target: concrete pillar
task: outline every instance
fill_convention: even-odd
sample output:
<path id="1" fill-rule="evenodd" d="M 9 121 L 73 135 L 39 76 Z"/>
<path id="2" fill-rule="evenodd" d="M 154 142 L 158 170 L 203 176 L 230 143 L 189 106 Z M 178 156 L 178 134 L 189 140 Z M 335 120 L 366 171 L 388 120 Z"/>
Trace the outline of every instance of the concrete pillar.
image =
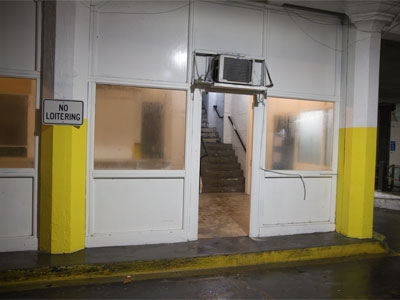
<path id="1" fill-rule="evenodd" d="M 85 248 L 85 215 L 86 155 L 87 123 L 85 115 L 84 125 L 79 127 L 64 125 L 51 126 L 42 124 L 40 140 L 40 172 L 39 237 L 39 250 L 51 253 L 69 253 Z M 43 8 L 42 83 L 42 99 L 51 98 L 69 100 L 85 100 L 85 111 L 87 111 L 86 101 L 88 90 L 88 82 L 89 8 L 78 1 L 43 1 Z"/>
<path id="2" fill-rule="evenodd" d="M 378 95 L 379 81 L 379 69 L 381 34 L 380 33 L 383 27 L 390 22 L 392 18 L 386 14 L 374 13 L 364 13 L 350 16 L 352 24 L 349 28 L 347 41 L 348 47 L 344 49 L 347 62 L 344 66 L 346 101 L 342 107 L 340 124 L 339 141 L 338 190 L 336 220 L 336 230 L 349 237 L 358 238 L 372 238 L 375 168 L 377 128 Z"/>

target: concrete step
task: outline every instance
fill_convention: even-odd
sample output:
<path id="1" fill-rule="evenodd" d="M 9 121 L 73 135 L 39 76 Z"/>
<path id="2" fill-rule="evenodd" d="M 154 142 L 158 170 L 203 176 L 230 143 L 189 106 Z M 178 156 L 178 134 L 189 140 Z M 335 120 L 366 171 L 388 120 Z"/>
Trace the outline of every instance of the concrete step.
<path id="1" fill-rule="evenodd" d="M 237 163 L 237 157 L 235 156 L 222 157 L 218 156 L 207 156 L 202 159 L 202 162 L 213 163 Z"/>
<path id="2" fill-rule="evenodd" d="M 208 138 L 203 138 L 203 141 L 206 143 L 220 143 L 221 141 L 221 139 L 219 138 L 212 137 Z"/>
<path id="3" fill-rule="evenodd" d="M 228 150 L 232 149 L 232 144 L 215 143 L 205 143 L 207 148 L 207 150 Z"/>
<path id="4" fill-rule="evenodd" d="M 231 156 L 235 156 L 235 153 L 233 149 L 224 149 L 220 150 L 210 149 L 207 148 L 208 155 L 210 156 L 227 157 Z"/>
<path id="5" fill-rule="evenodd" d="M 231 186 L 203 186 L 202 193 L 219 193 L 240 192 L 244 192 L 245 190 L 245 188 L 244 183 L 243 185 Z"/>
<path id="6" fill-rule="evenodd" d="M 241 170 L 201 170 L 201 176 L 204 177 L 224 178 L 240 177 L 243 176 L 243 171 Z"/>
<path id="7" fill-rule="evenodd" d="M 234 163 L 212 163 L 202 162 L 201 165 L 201 169 L 204 170 L 235 170 L 240 169 L 240 164 L 236 162 Z"/>
<path id="8" fill-rule="evenodd" d="M 215 152 L 207 151 L 207 156 L 203 157 L 202 162 L 203 163 L 214 163 L 212 164 L 219 163 L 227 163 L 231 164 L 239 162 L 238 161 L 237 157 L 233 154 L 228 155 L 227 153 L 221 155 L 217 152 Z M 206 152 L 203 147 L 202 150 L 204 155 Z M 213 158 L 217 158 L 217 160 L 213 160 Z M 226 150 L 229 151 L 234 151 L 232 150 Z M 218 160 L 218 159 L 222 159 L 223 160 Z"/>
<path id="9" fill-rule="evenodd" d="M 202 128 L 202 133 L 205 132 L 203 133 L 210 132 L 217 132 L 217 129 L 214 127 L 208 127 L 206 128 Z"/>
<path id="10" fill-rule="evenodd" d="M 244 185 L 245 182 L 245 178 L 243 177 L 222 178 L 206 177 L 202 177 L 203 187 L 206 186 L 210 187 L 211 186 L 229 186 Z"/>
<path id="11" fill-rule="evenodd" d="M 219 138 L 219 136 L 217 132 L 202 132 L 201 135 L 204 138 Z"/>

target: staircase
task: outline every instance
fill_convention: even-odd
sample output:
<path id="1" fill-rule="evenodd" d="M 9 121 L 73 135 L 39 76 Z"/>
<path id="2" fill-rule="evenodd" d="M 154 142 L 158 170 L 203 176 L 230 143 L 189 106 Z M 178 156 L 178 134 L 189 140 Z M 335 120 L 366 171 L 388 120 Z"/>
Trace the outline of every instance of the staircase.
<path id="1" fill-rule="evenodd" d="M 245 186 L 245 179 L 239 163 L 231 144 L 223 144 L 216 129 L 217 128 L 208 128 L 207 113 L 203 106 L 202 119 L 202 130 L 201 135 L 208 154 L 208 155 L 201 159 L 201 174 L 203 184 L 202 193 L 243 192 L 244 192 Z M 206 154 L 203 145 L 201 155 Z"/>

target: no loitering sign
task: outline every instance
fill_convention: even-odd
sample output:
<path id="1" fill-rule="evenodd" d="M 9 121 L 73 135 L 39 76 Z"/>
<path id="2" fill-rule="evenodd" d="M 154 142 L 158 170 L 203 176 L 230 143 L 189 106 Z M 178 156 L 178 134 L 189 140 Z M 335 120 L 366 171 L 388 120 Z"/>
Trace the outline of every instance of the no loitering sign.
<path id="1" fill-rule="evenodd" d="M 42 103 L 42 123 L 46 125 L 68 125 L 79 126 L 83 125 L 83 121 L 84 117 L 83 112 L 84 105 L 83 101 L 73 100 L 44 99 Z"/>

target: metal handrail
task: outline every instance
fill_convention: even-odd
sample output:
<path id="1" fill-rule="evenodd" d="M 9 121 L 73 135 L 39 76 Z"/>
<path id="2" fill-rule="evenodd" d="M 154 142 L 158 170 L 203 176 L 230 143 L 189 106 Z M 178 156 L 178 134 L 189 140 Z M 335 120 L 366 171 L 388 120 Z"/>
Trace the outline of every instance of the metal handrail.
<path id="1" fill-rule="evenodd" d="M 246 147 L 243 142 L 237 129 L 233 122 L 232 118 L 230 117 L 232 116 L 228 116 L 228 118 L 238 138 L 242 146 L 244 151 L 246 152 Z"/>
<path id="2" fill-rule="evenodd" d="M 238 138 L 241 144 L 244 151 L 246 152 L 246 146 L 244 144 L 243 140 L 242 140 L 238 131 L 232 120 L 231 116 L 228 116 L 228 118 Z M 212 106 L 217 114 L 217 116 L 221 119 L 225 117 L 219 114 L 217 105 Z"/>
<path id="3" fill-rule="evenodd" d="M 224 117 L 220 115 L 217 108 L 217 105 L 214 105 L 213 107 L 216 112 L 218 117 L 221 119 Z"/>
<path id="4" fill-rule="evenodd" d="M 205 153 L 206 154 L 201 155 L 200 160 L 205 157 L 209 155 L 208 154 L 207 147 L 206 147 L 202 136 L 201 138 L 201 144 L 204 149 Z"/>

